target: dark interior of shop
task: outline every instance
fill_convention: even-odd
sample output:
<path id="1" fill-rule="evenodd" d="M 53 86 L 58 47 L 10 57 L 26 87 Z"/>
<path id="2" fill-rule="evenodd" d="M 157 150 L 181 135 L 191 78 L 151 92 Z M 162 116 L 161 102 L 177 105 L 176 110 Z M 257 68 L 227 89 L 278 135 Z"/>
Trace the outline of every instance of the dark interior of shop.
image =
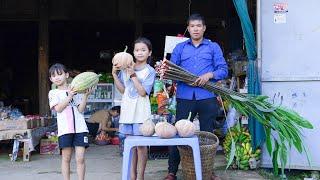
<path id="1" fill-rule="evenodd" d="M 234 50 L 242 48 L 242 35 L 240 23 L 234 8 L 232 2 L 205 0 L 207 1 L 193 1 L 188 9 L 191 1 L 181 0 L 166 1 L 154 0 L 141 0 L 139 8 L 134 6 L 134 2 L 129 1 L 132 7 L 128 6 L 123 9 L 130 9 L 134 13 L 122 14 L 124 10 L 120 12 L 103 10 L 103 6 L 110 10 L 115 3 L 118 10 L 127 3 L 123 2 L 109 1 L 104 2 L 96 0 L 87 8 L 88 2 L 80 1 L 71 1 L 67 3 L 63 1 L 50 1 L 49 8 L 49 65 L 59 62 L 70 68 L 82 71 L 91 70 L 98 72 L 111 72 L 111 60 L 114 53 L 121 51 L 128 45 L 132 53 L 132 44 L 137 34 L 147 37 L 153 42 L 153 60 L 161 60 L 163 53 L 166 35 L 174 36 L 185 33 L 186 21 L 189 12 L 194 13 L 201 13 L 207 20 L 207 28 L 205 36 L 210 39 L 219 43 L 226 55 Z M 37 0 L 29 0 L 32 5 L 21 4 L 17 1 L 6 7 L 16 11 L 30 9 L 36 11 L 30 18 L 26 18 L 16 13 L 11 13 L 0 10 L 0 85 L 0 100 L 7 105 L 12 104 L 22 109 L 26 114 L 38 112 L 39 103 L 38 84 L 38 58 L 39 24 L 37 14 Z M 140 21 L 130 15 L 137 15 L 136 9 L 140 9 Z M 141 31 L 137 33 L 137 22 L 140 23 Z M 100 13 L 92 14 L 95 10 Z"/>

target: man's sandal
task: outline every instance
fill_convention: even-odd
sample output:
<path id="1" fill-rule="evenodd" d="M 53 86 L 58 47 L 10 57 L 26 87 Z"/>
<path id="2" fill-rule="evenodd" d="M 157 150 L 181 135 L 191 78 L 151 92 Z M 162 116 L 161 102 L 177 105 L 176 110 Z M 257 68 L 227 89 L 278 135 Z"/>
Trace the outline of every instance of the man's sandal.
<path id="1" fill-rule="evenodd" d="M 171 173 L 170 173 L 163 179 L 166 180 L 176 180 L 177 179 L 176 175 L 175 175 Z"/>
<path id="2" fill-rule="evenodd" d="M 221 180 L 221 178 L 219 176 L 213 175 L 211 176 L 211 180 Z"/>

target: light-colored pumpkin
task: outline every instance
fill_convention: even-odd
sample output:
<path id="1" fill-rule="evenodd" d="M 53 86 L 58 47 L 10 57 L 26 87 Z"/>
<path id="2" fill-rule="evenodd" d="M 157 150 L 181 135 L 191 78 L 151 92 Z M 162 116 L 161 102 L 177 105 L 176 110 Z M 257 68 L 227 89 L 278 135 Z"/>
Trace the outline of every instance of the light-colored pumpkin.
<path id="1" fill-rule="evenodd" d="M 177 133 L 177 131 L 176 127 L 165 121 L 166 122 L 158 122 L 155 127 L 155 131 L 158 137 L 159 136 L 161 138 L 170 138 L 174 137 Z"/>
<path id="2" fill-rule="evenodd" d="M 194 135 L 196 130 L 196 126 L 190 121 L 191 116 L 191 112 L 190 111 L 188 118 L 189 119 L 182 119 L 176 122 L 175 125 L 176 128 L 180 137 L 190 137 Z"/>
<path id="3" fill-rule="evenodd" d="M 126 52 L 127 48 L 127 45 L 125 49 L 123 52 L 122 52 L 115 54 L 115 55 L 112 60 L 113 65 L 118 68 L 122 70 L 128 68 L 128 67 L 132 67 L 134 65 L 133 56 L 130 54 Z"/>
<path id="4" fill-rule="evenodd" d="M 152 136 L 154 134 L 155 130 L 155 125 L 152 120 L 148 119 L 149 120 L 144 121 L 142 125 L 139 128 L 140 133 L 144 136 Z"/>

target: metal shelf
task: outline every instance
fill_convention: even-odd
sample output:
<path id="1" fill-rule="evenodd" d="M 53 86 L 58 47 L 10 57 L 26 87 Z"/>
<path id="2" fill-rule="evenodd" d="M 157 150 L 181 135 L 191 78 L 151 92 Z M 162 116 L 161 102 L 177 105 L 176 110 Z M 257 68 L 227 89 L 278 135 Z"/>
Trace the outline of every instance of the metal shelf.
<path id="1" fill-rule="evenodd" d="M 87 101 L 84 118 L 87 119 L 95 112 L 102 109 L 108 109 L 114 105 L 114 85 L 111 83 L 100 83 L 97 85 L 97 89 L 100 88 L 101 88 L 102 91 L 97 94 L 91 95 Z M 99 98 L 94 98 L 97 97 Z"/>
<path id="2" fill-rule="evenodd" d="M 111 99 L 89 99 L 87 100 L 88 104 L 90 102 L 113 102 L 113 100 Z"/>

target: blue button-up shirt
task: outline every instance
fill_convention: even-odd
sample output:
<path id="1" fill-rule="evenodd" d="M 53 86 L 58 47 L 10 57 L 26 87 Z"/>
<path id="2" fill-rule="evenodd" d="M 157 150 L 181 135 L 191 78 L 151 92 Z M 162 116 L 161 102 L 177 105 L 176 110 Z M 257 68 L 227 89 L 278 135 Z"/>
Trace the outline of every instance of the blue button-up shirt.
<path id="1" fill-rule="evenodd" d="M 209 81 L 215 82 L 222 79 L 226 78 L 228 73 L 228 69 L 227 65 L 223 56 L 222 50 L 218 44 L 207 39 L 203 39 L 199 46 L 195 47 L 190 39 L 186 41 L 178 44 L 177 44 L 173 51 L 171 55 L 171 61 L 176 64 L 190 72 L 198 76 L 200 76 L 206 73 L 211 72 L 214 74 L 214 78 Z M 177 87 L 177 98 L 191 100 L 192 100 L 194 96 L 196 100 L 200 100 L 215 97 L 215 94 L 203 88 L 199 87 L 191 86 L 187 84 L 182 82 L 178 82 Z"/>

